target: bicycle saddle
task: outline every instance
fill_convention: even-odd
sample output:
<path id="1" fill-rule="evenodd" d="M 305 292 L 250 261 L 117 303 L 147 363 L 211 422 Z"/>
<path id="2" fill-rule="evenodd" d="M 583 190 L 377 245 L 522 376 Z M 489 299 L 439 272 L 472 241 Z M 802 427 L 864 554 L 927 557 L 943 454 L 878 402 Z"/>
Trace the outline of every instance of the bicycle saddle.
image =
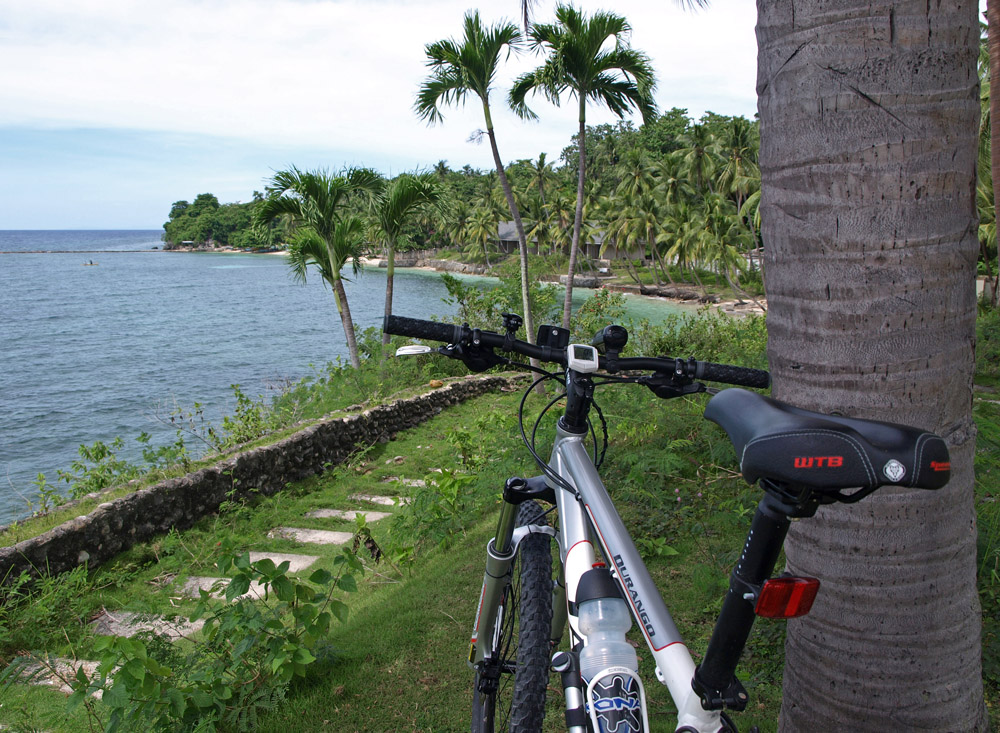
<path id="1" fill-rule="evenodd" d="M 768 479 L 785 485 L 809 487 L 822 493 L 854 488 L 873 490 L 884 485 L 898 485 L 916 488 L 937 489 L 945 485 L 951 475 L 948 448 L 940 436 L 903 425 L 828 415 L 798 408 L 746 390 L 733 388 L 721 391 L 709 401 L 704 417 L 721 426 L 729 435 L 740 461 L 741 472 L 751 485 L 759 479 Z"/>

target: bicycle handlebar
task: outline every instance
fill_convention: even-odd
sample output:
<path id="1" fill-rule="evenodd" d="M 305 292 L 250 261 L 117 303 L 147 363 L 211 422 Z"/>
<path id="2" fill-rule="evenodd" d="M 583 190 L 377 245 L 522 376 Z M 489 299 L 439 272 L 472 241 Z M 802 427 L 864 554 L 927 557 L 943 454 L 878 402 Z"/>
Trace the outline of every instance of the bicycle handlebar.
<path id="1" fill-rule="evenodd" d="M 391 315 L 384 318 L 383 331 L 390 334 L 441 342 L 446 344 L 483 346 L 521 354 L 526 357 L 567 366 L 566 349 L 535 345 L 506 335 L 471 328 L 467 325 L 456 325 Z M 615 359 L 616 370 L 651 370 L 655 372 L 669 372 L 681 377 L 762 389 L 770 386 L 770 376 L 767 371 L 737 366 L 665 357 L 628 357 Z M 599 368 L 606 369 L 608 365 L 607 357 L 599 356 Z"/>

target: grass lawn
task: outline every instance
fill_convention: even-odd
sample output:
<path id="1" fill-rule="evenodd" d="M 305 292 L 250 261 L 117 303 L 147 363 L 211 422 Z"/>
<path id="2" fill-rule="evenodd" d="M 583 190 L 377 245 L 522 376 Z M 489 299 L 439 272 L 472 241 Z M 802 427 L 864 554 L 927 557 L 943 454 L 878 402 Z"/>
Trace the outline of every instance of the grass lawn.
<path id="1" fill-rule="evenodd" d="M 321 508 L 380 510 L 350 497 L 357 493 L 410 496 L 413 504 L 366 528 L 386 556 L 377 564 L 363 547 L 358 551 L 366 566 L 356 592 L 337 595 L 350 610 L 316 649 L 317 660 L 290 686 L 280 707 L 259 714 L 254 731 L 453 731 L 467 729 L 473 675 L 465 661 L 484 563 L 486 541 L 494 529 L 496 501 L 504 478 L 537 473 L 519 440 L 516 414 L 520 393 L 500 393 L 450 407 L 433 420 L 356 456 L 352 461 L 252 504 L 234 504 L 182 534 L 172 533 L 136 547 L 93 573 L 76 572 L 42 584 L 21 602 L 0 606 L 0 666 L 28 649 L 93 659 L 98 638 L 88 623 L 103 610 L 185 615 L 196 606 L 176 589 L 187 575 L 214 575 L 220 545 L 243 551 L 276 551 L 319 555 L 317 567 L 331 567 L 343 550 L 267 537 L 274 527 L 356 530 L 358 525 L 344 520 L 310 519 L 304 513 Z M 701 418 L 706 396 L 662 402 L 637 386 L 599 392 L 612 442 L 602 474 L 696 660 L 704 652 L 732 567 L 736 562 L 759 492 L 737 476 L 733 452 L 723 432 Z M 984 683 L 991 712 L 1000 704 L 1000 408 L 996 392 L 977 392 L 974 411 L 978 427 L 976 502 L 979 514 L 979 572 L 983 615 Z M 775 730 L 779 710 L 785 624 L 762 619 L 757 622 L 738 674 L 752 697 L 747 712 L 734 716 L 740 729 Z M 17 730 L 102 731 L 108 712 L 96 703 L 100 724 L 81 708 L 66 718 L 66 697 L 52 690 L 16 685 L 0 688 L 0 723 Z M 673 731 L 674 712 L 665 688 L 656 683 L 649 653 L 640 644 L 639 653 L 653 731 Z M 561 690 L 555 675 L 550 680 L 550 710 L 546 730 L 559 730 Z M 437 481 L 440 486 L 412 486 L 393 479 Z"/>

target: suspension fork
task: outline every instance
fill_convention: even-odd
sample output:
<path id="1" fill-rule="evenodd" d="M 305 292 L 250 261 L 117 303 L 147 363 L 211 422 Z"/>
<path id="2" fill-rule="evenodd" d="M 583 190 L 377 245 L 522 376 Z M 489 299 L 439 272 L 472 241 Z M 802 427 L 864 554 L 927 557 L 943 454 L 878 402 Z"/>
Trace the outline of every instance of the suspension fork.
<path id="1" fill-rule="evenodd" d="M 510 580 L 510 574 L 520 541 L 531 532 L 545 532 L 551 536 L 555 536 L 555 530 L 547 526 L 516 527 L 517 512 L 523 502 L 534 499 L 555 503 L 554 491 L 547 486 L 543 476 L 526 479 L 515 477 L 507 480 L 504 488 L 500 514 L 495 535 L 487 544 L 487 559 L 482 588 L 471 638 L 468 662 L 474 668 L 496 652 L 494 648 L 497 612 L 504 601 L 504 595 Z"/>

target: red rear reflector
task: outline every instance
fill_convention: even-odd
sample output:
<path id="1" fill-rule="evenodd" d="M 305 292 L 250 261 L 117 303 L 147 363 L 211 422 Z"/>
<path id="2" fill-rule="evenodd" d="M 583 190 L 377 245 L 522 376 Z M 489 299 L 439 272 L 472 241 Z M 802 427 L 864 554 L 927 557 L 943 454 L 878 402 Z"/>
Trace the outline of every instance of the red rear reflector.
<path id="1" fill-rule="evenodd" d="M 769 579 L 764 583 L 755 607 L 756 615 L 769 618 L 794 618 L 808 614 L 818 591 L 820 583 L 818 579 L 806 577 L 780 577 Z"/>

